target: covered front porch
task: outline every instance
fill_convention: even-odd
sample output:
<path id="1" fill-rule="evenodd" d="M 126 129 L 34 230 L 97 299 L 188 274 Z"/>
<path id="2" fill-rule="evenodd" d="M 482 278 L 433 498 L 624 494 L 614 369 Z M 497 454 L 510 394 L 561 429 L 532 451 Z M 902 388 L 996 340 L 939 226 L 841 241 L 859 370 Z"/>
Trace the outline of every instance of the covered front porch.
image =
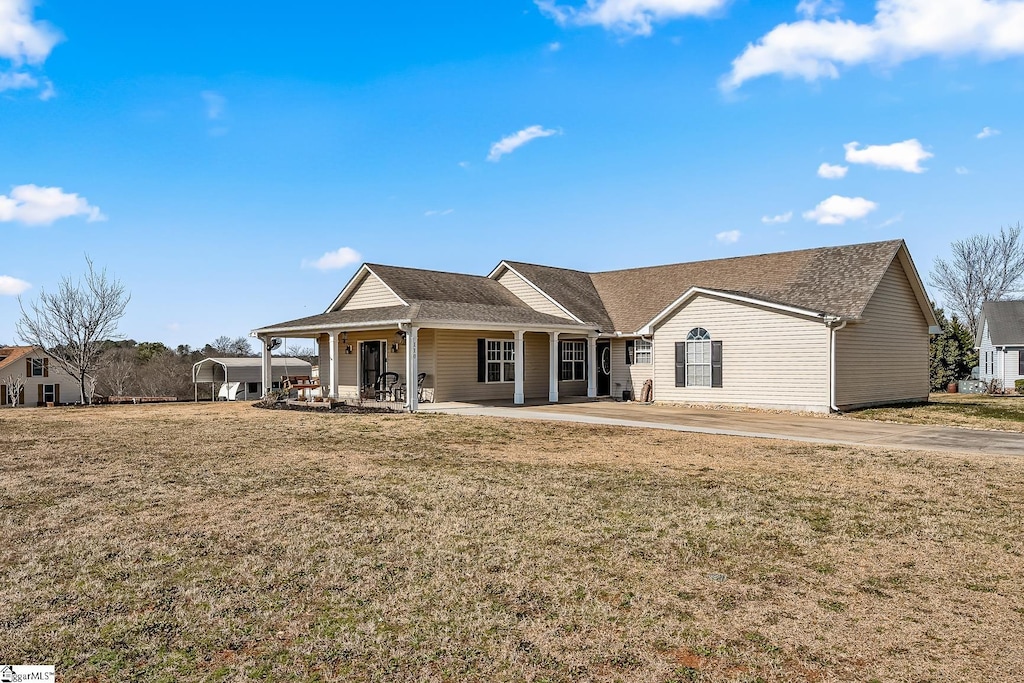
<path id="1" fill-rule="evenodd" d="M 270 352 L 274 337 L 305 338 L 316 341 L 319 349 L 319 375 L 324 397 L 345 401 L 388 404 L 415 413 L 421 404 L 439 404 L 508 401 L 517 406 L 535 402 L 548 403 L 599 396 L 598 352 L 599 338 L 597 331 L 568 322 L 563 326 L 528 326 L 399 320 L 375 324 L 338 322 L 329 326 L 263 328 L 253 333 L 262 342 L 264 387 L 272 387 Z"/>

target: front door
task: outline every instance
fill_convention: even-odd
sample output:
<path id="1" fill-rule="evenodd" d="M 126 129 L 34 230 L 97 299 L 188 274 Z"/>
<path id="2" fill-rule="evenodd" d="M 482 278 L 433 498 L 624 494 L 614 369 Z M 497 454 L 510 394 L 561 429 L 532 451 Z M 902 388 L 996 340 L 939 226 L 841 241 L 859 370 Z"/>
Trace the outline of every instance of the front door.
<path id="1" fill-rule="evenodd" d="M 379 376 L 386 371 L 385 362 L 385 343 L 380 341 L 365 341 L 360 344 L 360 369 L 361 375 L 360 380 L 361 396 L 373 397 Z"/>
<path id="2" fill-rule="evenodd" d="M 597 365 L 597 396 L 607 396 L 611 394 L 611 346 L 610 341 L 598 341 L 596 345 Z"/>

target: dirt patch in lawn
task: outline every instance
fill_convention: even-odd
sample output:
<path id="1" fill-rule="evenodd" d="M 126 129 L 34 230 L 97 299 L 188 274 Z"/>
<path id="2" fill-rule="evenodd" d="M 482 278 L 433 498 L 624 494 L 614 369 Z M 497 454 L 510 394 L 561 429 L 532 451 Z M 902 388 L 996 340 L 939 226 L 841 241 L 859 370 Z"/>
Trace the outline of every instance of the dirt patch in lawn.
<path id="1" fill-rule="evenodd" d="M 122 680 L 719 681 L 1013 680 L 1024 661 L 1024 460 L 866 450 L 649 430 L 438 415 L 339 415 L 257 410 L 236 403 L 0 412 L 0 605 L 0 661 L 55 663 L 66 681 Z"/>
<path id="2" fill-rule="evenodd" d="M 939 393 L 930 395 L 929 403 L 866 409 L 846 413 L 844 417 L 911 424 L 939 425 L 968 428 L 1020 432 L 1024 432 L 1024 396 L 997 396 Z"/>

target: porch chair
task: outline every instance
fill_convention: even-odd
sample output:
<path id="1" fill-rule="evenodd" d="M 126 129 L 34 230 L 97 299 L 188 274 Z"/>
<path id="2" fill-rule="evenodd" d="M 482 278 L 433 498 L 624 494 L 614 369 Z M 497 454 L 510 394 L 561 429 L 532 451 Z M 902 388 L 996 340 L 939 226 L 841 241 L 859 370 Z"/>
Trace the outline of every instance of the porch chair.
<path id="1" fill-rule="evenodd" d="M 400 376 L 394 372 L 385 372 L 378 376 L 374 392 L 375 400 L 380 401 L 392 401 L 396 400 L 396 386 Z"/>

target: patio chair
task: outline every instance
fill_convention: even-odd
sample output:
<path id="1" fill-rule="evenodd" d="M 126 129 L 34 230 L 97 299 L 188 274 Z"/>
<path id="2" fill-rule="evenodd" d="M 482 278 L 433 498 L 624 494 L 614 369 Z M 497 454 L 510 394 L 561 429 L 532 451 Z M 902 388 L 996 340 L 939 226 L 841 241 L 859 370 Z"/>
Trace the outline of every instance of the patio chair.
<path id="1" fill-rule="evenodd" d="M 425 378 L 426 380 L 427 373 L 419 373 L 417 376 L 417 389 L 418 401 L 423 402 L 423 393 Z"/>
<path id="2" fill-rule="evenodd" d="M 395 400 L 396 392 L 396 386 L 400 376 L 394 372 L 385 372 L 378 376 L 375 388 L 374 396 L 376 401 L 391 401 Z"/>

